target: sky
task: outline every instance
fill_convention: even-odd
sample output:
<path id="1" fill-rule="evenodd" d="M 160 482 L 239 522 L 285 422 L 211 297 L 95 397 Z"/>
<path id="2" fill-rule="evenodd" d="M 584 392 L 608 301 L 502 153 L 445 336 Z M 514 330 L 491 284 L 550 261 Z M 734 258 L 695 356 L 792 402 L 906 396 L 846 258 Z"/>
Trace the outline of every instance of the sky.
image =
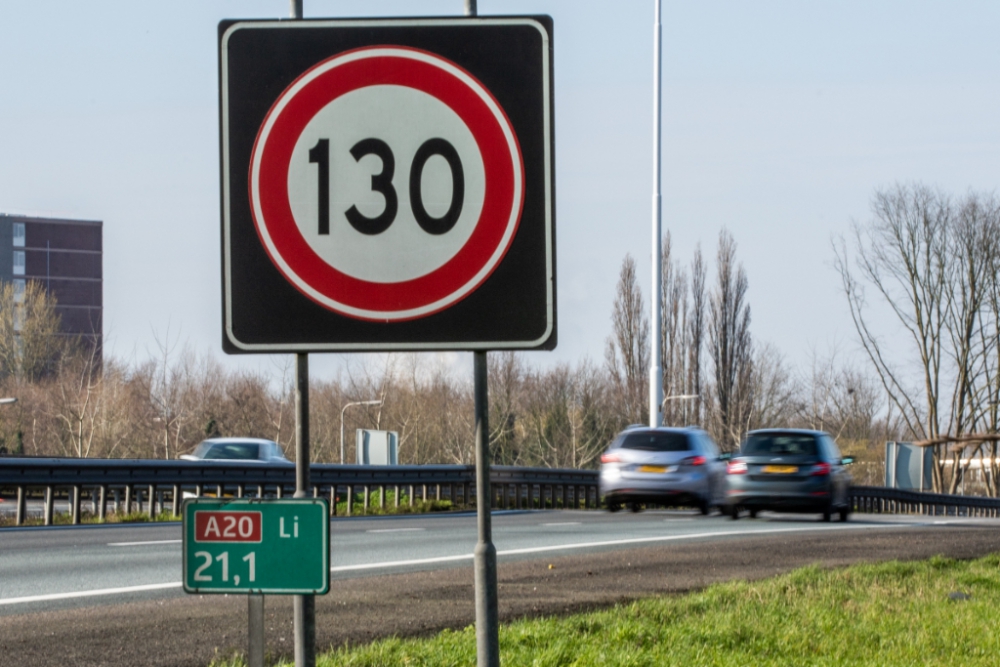
<path id="1" fill-rule="evenodd" d="M 869 218 L 869 200 L 877 188 L 918 181 L 960 196 L 969 190 L 993 191 L 1000 180 L 1000 76 L 1000 3 L 969 1 L 874 0 L 815 3 L 776 0 L 663 1 L 663 219 L 678 256 L 687 264 L 698 245 L 711 260 L 722 227 L 732 233 L 748 277 L 753 337 L 776 346 L 793 366 L 835 348 L 853 350 L 855 337 L 833 264 L 832 239 Z M 288 0 L 134 2 L 91 0 L 0 0 L 0 212 L 103 220 L 104 224 L 104 296 L 107 351 L 122 358 L 145 357 L 166 339 L 221 358 L 217 25 L 224 18 L 285 18 Z M 528 362 L 542 366 L 602 357 L 618 273 L 626 253 L 635 257 L 648 299 L 652 178 L 653 0 L 479 0 L 480 15 L 549 13 L 554 20 L 557 258 L 559 344 L 555 351 L 527 353 Z M 463 0 L 305 0 L 305 17 L 459 15 Z M 332 376 L 353 360 L 340 355 L 312 355 L 312 375 Z M 223 359 L 230 367 L 276 368 L 276 359 L 245 356 Z M 471 354 L 458 354 L 445 359 L 464 368 Z"/>

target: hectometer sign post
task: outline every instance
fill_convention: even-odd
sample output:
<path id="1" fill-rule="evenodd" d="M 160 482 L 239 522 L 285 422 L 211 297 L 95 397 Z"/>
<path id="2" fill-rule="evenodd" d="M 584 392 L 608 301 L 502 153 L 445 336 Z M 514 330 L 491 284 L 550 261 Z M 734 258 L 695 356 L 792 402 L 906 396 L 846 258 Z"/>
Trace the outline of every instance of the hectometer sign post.
<path id="1" fill-rule="evenodd" d="M 182 512 L 183 528 L 183 588 L 189 593 L 324 594 L 329 590 L 330 549 L 329 534 L 329 507 L 325 499 L 275 499 L 271 500 L 198 498 L 185 501 Z"/>

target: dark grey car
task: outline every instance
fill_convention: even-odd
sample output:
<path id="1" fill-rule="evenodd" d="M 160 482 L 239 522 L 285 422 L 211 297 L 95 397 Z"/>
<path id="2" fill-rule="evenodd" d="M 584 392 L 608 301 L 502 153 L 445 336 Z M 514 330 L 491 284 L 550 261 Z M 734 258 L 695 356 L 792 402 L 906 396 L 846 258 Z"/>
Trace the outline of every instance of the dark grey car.
<path id="1" fill-rule="evenodd" d="M 750 432 L 737 454 L 732 457 L 727 466 L 727 493 L 724 511 L 734 519 L 739 518 L 741 511 L 748 510 L 752 518 L 761 510 L 772 510 L 788 512 L 820 513 L 824 521 L 829 521 L 834 513 L 838 514 L 841 521 L 846 521 L 850 512 L 851 488 L 851 477 L 845 466 L 853 460 L 849 458 L 843 458 L 833 439 L 825 432 L 807 430 L 769 429 Z"/>
<path id="2" fill-rule="evenodd" d="M 607 508 L 614 512 L 626 506 L 637 512 L 643 504 L 651 503 L 670 506 L 697 506 L 704 515 L 722 502 L 725 488 L 725 463 L 720 460 L 718 448 L 706 432 L 695 428 L 662 428 L 631 427 L 618 435 L 602 456 L 599 483 Z"/>

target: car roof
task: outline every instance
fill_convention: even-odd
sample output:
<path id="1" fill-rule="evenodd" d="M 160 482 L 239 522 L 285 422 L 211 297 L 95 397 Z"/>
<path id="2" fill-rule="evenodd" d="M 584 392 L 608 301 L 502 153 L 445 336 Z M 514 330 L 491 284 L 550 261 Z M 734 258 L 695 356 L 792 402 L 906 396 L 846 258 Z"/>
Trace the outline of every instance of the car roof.
<path id="1" fill-rule="evenodd" d="M 201 442 L 208 443 L 243 443 L 266 444 L 277 444 L 272 440 L 259 438 L 243 437 L 218 437 L 214 438 L 208 438 Z"/>
<path id="2" fill-rule="evenodd" d="M 829 435 L 827 432 L 818 430 L 790 428 L 769 428 L 767 429 L 759 429 L 747 432 L 747 435 L 787 434 L 804 435 L 811 435 L 815 436 L 822 435 Z"/>
<path id="3" fill-rule="evenodd" d="M 631 425 L 620 433 L 647 432 L 683 433 L 689 433 L 702 430 L 700 428 L 691 426 L 685 427 L 664 427 L 666 426 L 654 427 Z"/>

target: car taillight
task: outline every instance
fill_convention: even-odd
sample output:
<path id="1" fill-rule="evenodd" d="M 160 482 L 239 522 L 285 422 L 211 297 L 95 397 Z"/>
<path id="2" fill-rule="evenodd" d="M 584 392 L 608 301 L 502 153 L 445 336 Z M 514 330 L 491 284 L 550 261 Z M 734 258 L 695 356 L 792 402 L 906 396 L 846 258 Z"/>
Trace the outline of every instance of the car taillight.
<path id="1" fill-rule="evenodd" d="M 622 462 L 619 456 L 612 454 L 601 454 L 601 463 L 613 463 Z"/>
<path id="2" fill-rule="evenodd" d="M 814 465 L 811 472 L 810 471 L 810 476 L 826 476 L 830 474 L 831 469 L 831 465 L 825 462 L 821 462 Z"/>
<path id="3" fill-rule="evenodd" d="M 702 455 L 697 455 L 695 456 L 686 458 L 681 461 L 681 465 L 695 466 L 699 466 L 707 464 L 707 458 Z"/>
<path id="4" fill-rule="evenodd" d="M 748 467 L 746 463 L 742 461 L 736 460 L 734 461 L 730 461 L 727 466 L 727 474 L 746 474 L 748 471 Z"/>

